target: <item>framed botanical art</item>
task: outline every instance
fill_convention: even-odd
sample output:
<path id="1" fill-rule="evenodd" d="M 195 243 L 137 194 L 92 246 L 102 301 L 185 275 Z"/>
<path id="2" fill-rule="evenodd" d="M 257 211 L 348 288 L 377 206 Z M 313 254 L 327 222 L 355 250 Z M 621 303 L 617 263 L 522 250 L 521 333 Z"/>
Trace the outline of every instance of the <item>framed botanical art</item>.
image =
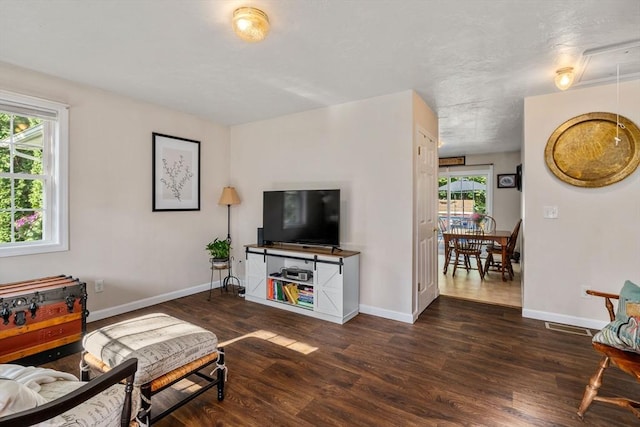
<path id="1" fill-rule="evenodd" d="M 153 174 L 152 178 L 153 192 L 153 211 L 179 211 L 200 210 L 200 142 L 192 140 L 153 132 Z"/>
<path id="2" fill-rule="evenodd" d="M 497 177 L 497 187 L 500 188 L 516 188 L 516 174 L 498 174 Z"/>

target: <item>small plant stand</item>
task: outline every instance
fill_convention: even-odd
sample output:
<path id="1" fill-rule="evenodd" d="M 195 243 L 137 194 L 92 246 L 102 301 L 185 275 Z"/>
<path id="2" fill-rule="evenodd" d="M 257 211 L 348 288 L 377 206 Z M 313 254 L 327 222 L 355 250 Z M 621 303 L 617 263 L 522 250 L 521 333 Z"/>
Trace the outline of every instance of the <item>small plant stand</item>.
<path id="1" fill-rule="evenodd" d="M 211 302 L 211 297 L 213 286 L 214 272 L 218 270 L 219 277 L 219 281 L 221 293 L 224 291 L 228 292 L 230 284 L 232 287 L 232 291 L 234 295 L 240 295 L 244 290 L 239 279 L 232 274 L 232 267 L 231 267 L 233 258 L 228 259 L 225 263 L 220 263 L 216 258 L 210 258 L 211 272 L 209 295 L 207 300 Z M 226 277 L 222 277 L 222 270 L 228 270 Z M 233 285 L 235 280 L 235 286 Z"/>
<path id="2" fill-rule="evenodd" d="M 221 293 L 224 287 L 226 291 L 227 286 L 228 276 L 223 279 L 222 276 L 222 270 L 229 270 L 230 264 L 229 259 L 225 264 L 221 264 L 217 261 L 213 262 L 215 258 L 210 258 L 211 270 L 210 288 L 209 291 L 208 301 L 211 301 L 212 287 L 213 289 L 214 272 L 218 270 L 219 276 L 219 282 Z"/>

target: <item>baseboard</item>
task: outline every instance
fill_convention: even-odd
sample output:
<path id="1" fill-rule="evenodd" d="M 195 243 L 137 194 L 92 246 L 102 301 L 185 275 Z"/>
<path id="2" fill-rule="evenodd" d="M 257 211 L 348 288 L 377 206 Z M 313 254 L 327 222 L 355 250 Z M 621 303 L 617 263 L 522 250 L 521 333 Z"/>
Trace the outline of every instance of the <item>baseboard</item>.
<path id="1" fill-rule="evenodd" d="M 394 311 L 382 309 L 365 305 L 359 304 L 359 312 L 365 314 L 373 315 L 379 317 L 411 324 L 414 324 L 413 317 L 410 313 L 402 313 Z"/>
<path id="2" fill-rule="evenodd" d="M 534 310 L 526 309 L 522 309 L 522 317 L 534 319 L 575 326 L 598 330 L 601 329 L 610 322 L 598 320 L 565 315 Z"/>
<path id="3" fill-rule="evenodd" d="M 117 315 L 164 302 L 178 298 L 202 292 L 209 290 L 210 283 L 206 283 L 188 288 L 175 291 L 135 301 L 117 306 L 91 312 L 87 318 L 87 322 L 93 322 Z M 213 288 L 220 288 L 220 283 L 215 281 L 213 284 Z"/>

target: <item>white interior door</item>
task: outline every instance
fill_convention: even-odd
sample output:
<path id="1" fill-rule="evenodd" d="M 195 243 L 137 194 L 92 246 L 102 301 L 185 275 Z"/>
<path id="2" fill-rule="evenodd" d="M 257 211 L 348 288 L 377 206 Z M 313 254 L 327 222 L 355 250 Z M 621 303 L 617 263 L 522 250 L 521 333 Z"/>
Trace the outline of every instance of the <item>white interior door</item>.
<path id="1" fill-rule="evenodd" d="M 416 305 L 414 312 L 415 319 L 439 294 L 437 283 L 437 235 L 438 229 L 436 224 L 438 200 L 437 187 L 438 170 L 437 161 L 437 145 L 435 140 L 424 131 L 419 129 L 416 136 L 417 146 L 415 152 L 416 171 L 415 184 L 415 212 L 416 246 L 414 250 L 415 280 L 414 284 Z"/>

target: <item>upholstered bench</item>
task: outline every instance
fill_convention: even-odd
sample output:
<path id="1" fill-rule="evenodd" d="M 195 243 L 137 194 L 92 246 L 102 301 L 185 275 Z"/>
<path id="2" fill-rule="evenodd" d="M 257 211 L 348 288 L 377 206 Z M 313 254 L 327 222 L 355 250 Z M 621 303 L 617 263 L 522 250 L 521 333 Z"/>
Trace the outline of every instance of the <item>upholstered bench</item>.
<path id="1" fill-rule="evenodd" d="M 148 426 L 212 387 L 217 386 L 219 402 L 224 399 L 224 383 L 226 379 L 226 372 L 223 349 L 217 347 L 218 342 L 215 334 L 200 327 L 162 313 L 155 313 L 112 324 L 86 334 L 83 340 L 83 351 L 81 365 L 82 380 L 88 380 L 90 368 L 106 372 L 123 361 L 132 358 L 138 358 L 138 367 L 134 380 L 134 388 L 140 390 L 138 421 Z M 191 375 L 196 375 L 209 382 L 157 416 L 151 417 L 151 396 Z M 208 375 L 198 371 L 217 361 L 216 368 Z"/>

